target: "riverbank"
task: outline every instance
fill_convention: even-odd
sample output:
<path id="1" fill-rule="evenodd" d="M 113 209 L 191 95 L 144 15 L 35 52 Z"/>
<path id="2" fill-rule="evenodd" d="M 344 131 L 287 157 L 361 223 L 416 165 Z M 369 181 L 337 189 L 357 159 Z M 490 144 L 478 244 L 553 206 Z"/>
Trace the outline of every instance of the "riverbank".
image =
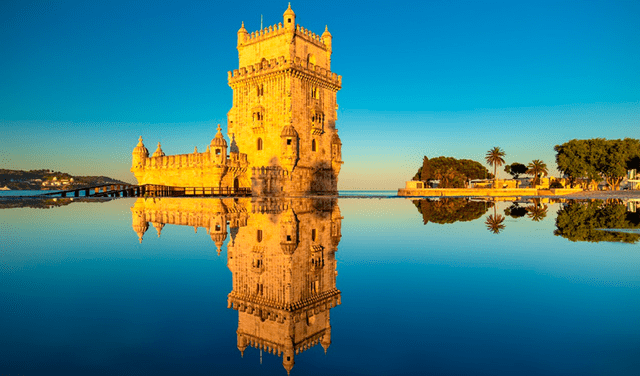
<path id="1" fill-rule="evenodd" d="M 617 191 L 582 191 L 569 194 L 561 196 L 563 197 L 561 198 L 580 199 L 640 199 L 640 190 L 621 190 Z"/>
<path id="2" fill-rule="evenodd" d="M 486 188 L 424 188 L 422 189 L 408 188 L 398 189 L 398 196 L 405 197 L 511 197 L 534 196 L 564 196 L 577 193 L 583 191 L 580 189 L 572 189 L 568 188 L 556 189 L 517 188 L 506 188 L 502 189 Z"/>

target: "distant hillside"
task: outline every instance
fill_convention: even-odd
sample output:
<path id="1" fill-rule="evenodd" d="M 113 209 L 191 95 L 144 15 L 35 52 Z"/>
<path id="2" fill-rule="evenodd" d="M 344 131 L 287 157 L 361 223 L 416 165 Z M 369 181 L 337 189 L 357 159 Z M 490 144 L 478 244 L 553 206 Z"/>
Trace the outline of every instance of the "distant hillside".
<path id="1" fill-rule="evenodd" d="M 67 173 L 56 171 L 41 169 L 43 170 L 32 170 L 28 171 L 18 170 L 0 169 L 0 188 L 7 187 L 13 190 L 56 190 L 77 188 L 105 184 L 128 184 L 128 183 L 105 176 L 74 176 Z"/>

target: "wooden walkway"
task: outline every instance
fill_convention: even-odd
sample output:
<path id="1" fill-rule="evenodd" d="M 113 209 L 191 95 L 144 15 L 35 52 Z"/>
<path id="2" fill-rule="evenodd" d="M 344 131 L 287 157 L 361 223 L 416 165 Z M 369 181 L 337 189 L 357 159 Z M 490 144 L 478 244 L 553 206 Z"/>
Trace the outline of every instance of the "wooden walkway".
<path id="1" fill-rule="evenodd" d="M 216 187 L 176 187 L 150 184 L 140 185 L 107 184 L 96 186 L 79 188 L 42 194 L 39 196 L 67 197 L 204 197 L 227 196 L 235 197 L 244 196 L 251 196 L 251 188 Z M 81 196 L 81 192 L 85 194 Z"/>

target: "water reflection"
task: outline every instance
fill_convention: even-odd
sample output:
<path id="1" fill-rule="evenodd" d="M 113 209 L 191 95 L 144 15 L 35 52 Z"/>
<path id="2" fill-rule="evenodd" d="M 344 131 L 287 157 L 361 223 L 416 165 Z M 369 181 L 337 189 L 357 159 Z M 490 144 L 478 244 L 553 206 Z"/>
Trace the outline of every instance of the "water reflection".
<path id="1" fill-rule="evenodd" d="M 640 229 L 640 212 L 635 211 L 635 206 L 627 205 L 620 200 L 597 200 L 588 202 L 572 201 L 563 204 L 562 209 L 558 211 L 556 221 L 556 229 L 553 234 L 574 241 L 603 242 L 601 241 L 613 242 L 636 243 L 640 238 L 640 234 L 616 231 L 606 231 L 602 229 Z"/>
<path id="2" fill-rule="evenodd" d="M 494 206 L 494 202 L 474 201 L 467 198 L 442 198 L 440 199 L 433 199 L 413 200 L 414 204 L 422 216 L 424 225 L 430 222 L 440 224 L 447 224 L 462 221 L 472 221 L 477 219 L 484 215 L 490 207 Z"/>
<path id="3" fill-rule="evenodd" d="M 506 228 L 506 218 L 519 219 L 525 217 L 533 222 L 541 222 L 547 218 L 550 205 L 559 203 L 560 209 L 555 220 L 556 228 L 554 235 L 560 236 L 572 241 L 580 241 L 599 242 L 603 241 L 616 242 L 634 243 L 640 240 L 640 211 L 637 211 L 637 201 L 609 200 L 605 201 L 599 200 L 585 201 L 560 199 L 530 198 L 513 201 L 496 198 L 484 201 L 465 198 L 442 198 L 434 199 L 413 200 L 414 204 L 422 216 L 423 223 L 451 224 L 460 221 L 471 221 L 478 220 L 492 208 L 492 213 L 484 218 L 484 224 L 487 230 L 494 234 L 501 234 Z M 497 213 L 498 201 L 506 201 L 507 206 L 504 210 L 504 215 Z"/>
<path id="4" fill-rule="evenodd" d="M 326 352 L 331 343 L 330 309 L 341 303 L 341 293 L 336 287 L 336 266 L 335 253 L 341 238 L 341 215 L 336 199 L 216 199 L 142 198 L 137 200 L 132 208 L 132 225 L 141 243 L 150 223 L 160 236 L 164 225 L 171 224 L 205 228 L 220 253 L 224 241 L 231 235 L 227 248 L 227 265 L 232 274 L 232 290 L 228 296 L 228 307 L 238 311 L 237 347 L 242 356 L 248 346 L 282 357 L 283 366 L 289 373 L 295 362 L 295 356 L 316 345 L 321 345 Z"/>

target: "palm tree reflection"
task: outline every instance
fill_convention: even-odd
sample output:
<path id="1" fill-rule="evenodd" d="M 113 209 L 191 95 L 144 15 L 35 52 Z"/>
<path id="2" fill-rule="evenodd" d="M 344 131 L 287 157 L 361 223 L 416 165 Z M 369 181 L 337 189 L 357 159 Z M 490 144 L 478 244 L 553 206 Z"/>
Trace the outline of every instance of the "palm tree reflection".
<path id="1" fill-rule="evenodd" d="M 496 208 L 497 206 L 495 202 L 493 204 L 494 214 L 488 216 L 485 222 L 488 230 L 495 234 L 499 234 L 506 226 L 502 223 L 505 221 L 505 217 L 496 213 Z"/>
<path id="2" fill-rule="evenodd" d="M 536 222 L 540 221 L 546 217 L 548 209 L 548 206 L 545 204 L 541 204 L 540 199 L 536 197 L 533 201 L 533 205 L 531 205 L 526 208 L 527 212 L 527 217 Z"/>

